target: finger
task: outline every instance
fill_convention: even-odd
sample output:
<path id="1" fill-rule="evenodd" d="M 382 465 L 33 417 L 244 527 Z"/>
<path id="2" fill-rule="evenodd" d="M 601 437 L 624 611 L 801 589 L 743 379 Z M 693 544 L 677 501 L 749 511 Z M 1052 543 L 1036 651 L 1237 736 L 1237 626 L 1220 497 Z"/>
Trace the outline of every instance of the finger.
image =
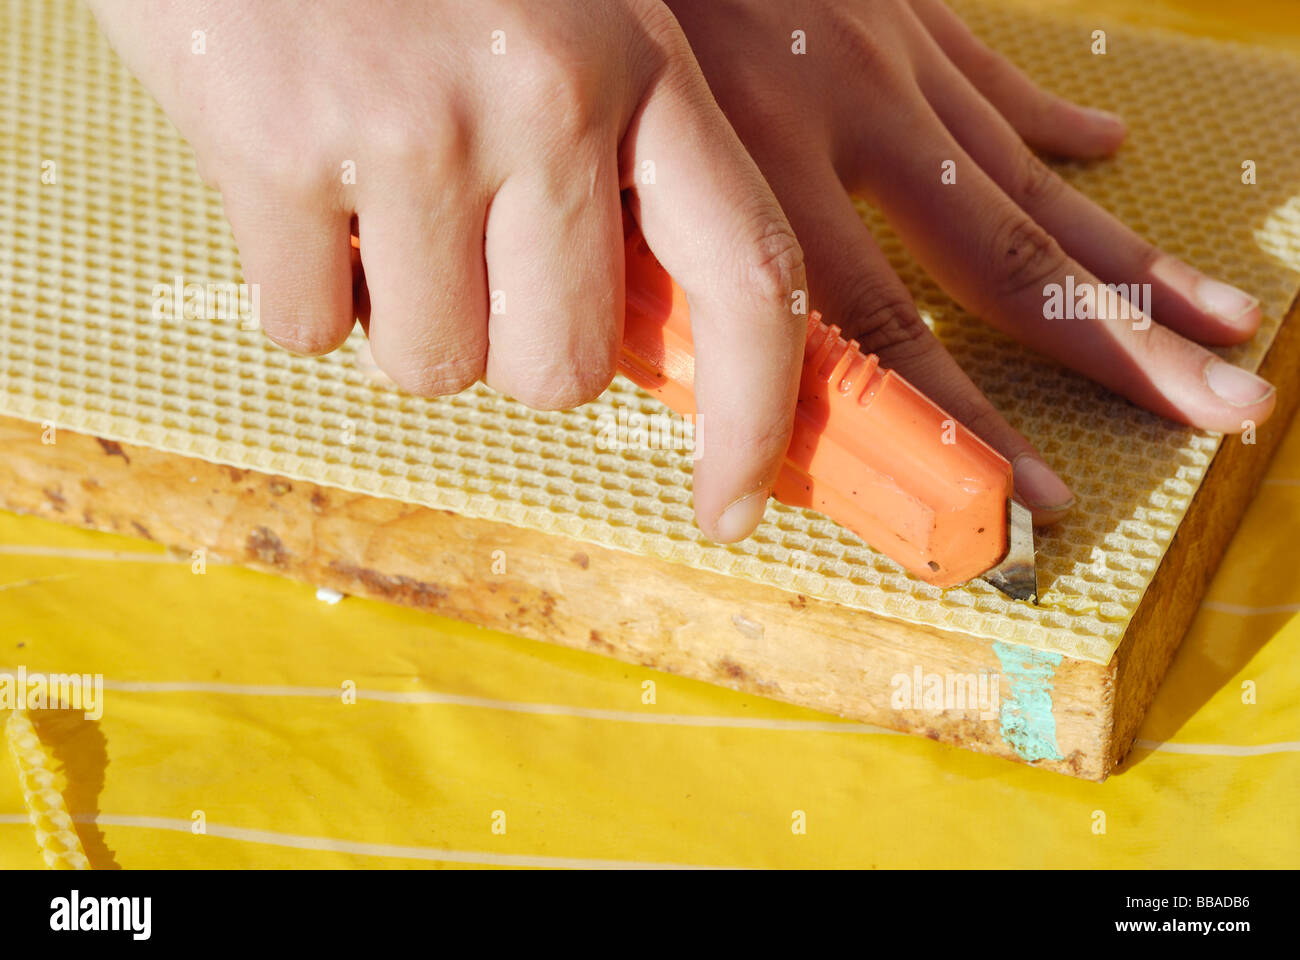
<path id="1" fill-rule="evenodd" d="M 624 183 L 635 186 L 630 202 L 649 247 L 688 295 L 695 351 L 695 396 L 709 438 L 694 469 L 694 494 L 697 519 L 704 532 L 717 542 L 745 538 L 758 524 L 790 441 L 807 323 L 792 311 L 792 292 L 805 289 L 802 252 L 772 192 L 718 108 L 688 50 L 674 58 L 682 66 L 659 77 L 623 142 Z"/>
<path id="2" fill-rule="evenodd" d="M 458 393 L 482 377 L 488 348 L 486 279 L 483 258 L 483 229 L 485 205 L 455 190 L 444 190 L 437 198 L 424 192 L 392 188 L 374 197 L 363 196 L 359 209 L 360 251 L 370 303 L 369 342 L 375 362 L 400 388 L 423 397 Z"/>
<path id="3" fill-rule="evenodd" d="M 1121 118 L 1107 111 L 1078 105 L 1043 90 L 1018 68 L 979 40 L 960 19 L 940 0 L 913 0 L 913 8 L 931 36 L 951 62 L 1008 121 L 1024 140 L 1037 149 L 1048 153 L 1082 159 L 1107 156 L 1116 151 L 1128 132 Z"/>
<path id="4" fill-rule="evenodd" d="M 1162 324 L 1200 342 L 1216 345 L 1234 344 L 1250 338 L 1263 320 L 1258 299 L 1204 274 L 1150 244 L 1116 218 L 1073 188 L 1031 153 L 1002 116 L 952 68 L 941 65 L 922 84 L 928 98 L 957 141 L 1009 196 L 1062 244 L 1064 248 L 1097 275 L 1111 282 L 1151 284 L 1153 315 Z"/>
<path id="5" fill-rule="evenodd" d="M 1015 497 L 1033 512 L 1034 522 L 1041 525 L 1059 521 L 1072 507 L 1075 497 L 1032 444 L 999 413 L 921 320 L 912 298 L 844 192 L 833 170 L 811 171 L 797 158 L 780 159 L 758 156 L 805 249 L 811 300 L 824 314 L 827 322 L 838 323 L 846 336 L 857 339 L 864 351 L 877 353 L 883 365 L 895 370 L 961 423 L 980 436 L 1014 465 Z"/>
<path id="6" fill-rule="evenodd" d="M 271 341 L 299 355 L 326 354 L 341 345 L 350 333 L 355 317 L 352 302 L 348 213 L 319 206 L 312 198 L 287 198 L 279 191 L 261 190 L 245 194 L 228 191 L 222 199 L 238 245 L 245 281 L 258 286 L 261 327 Z"/>
<path id="7" fill-rule="evenodd" d="M 486 229 L 486 253 L 490 292 L 489 352 L 485 379 L 492 387 L 536 409 L 567 409 L 597 397 L 612 381 L 622 338 L 623 296 L 622 220 L 614 142 L 576 146 L 565 160 L 566 167 L 529 171 L 509 178 L 493 199 Z M 572 169 L 582 169 L 582 176 L 573 176 Z"/>
<path id="8" fill-rule="evenodd" d="M 1275 394 L 1267 382 L 1221 361 L 1209 351 L 1154 323 L 1124 302 L 1101 297 L 1093 317 L 1048 319 L 1049 291 L 1068 287 L 1101 289 L 1095 276 L 1066 255 L 1054 239 L 1021 209 L 971 160 L 931 113 L 929 122 L 913 125 L 908 142 L 909 162 L 892 164 L 888 189 L 874 189 L 875 200 L 908 246 L 938 283 L 971 311 L 1051 357 L 1161 415 L 1207 429 L 1233 433 L 1246 429 L 1246 421 L 1261 422 L 1272 412 Z M 938 174 L 945 160 L 956 160 L 957 183 L 943 185 Z M 962 223 L 962 230 L 935 230 L 935 224 Z"/>

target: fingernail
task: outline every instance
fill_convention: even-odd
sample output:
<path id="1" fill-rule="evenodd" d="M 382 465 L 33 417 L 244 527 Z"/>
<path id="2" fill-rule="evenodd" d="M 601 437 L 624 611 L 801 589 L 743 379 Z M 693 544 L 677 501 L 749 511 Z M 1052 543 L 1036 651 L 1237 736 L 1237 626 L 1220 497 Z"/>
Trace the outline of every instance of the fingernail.
<path id="1" fill-rule="evenodd" d="M 1018 456 L 1013 463 L 1014 490 L 1019 497 L 1030 509 L 1049 510 L 1064 510 L 1074 502 L 1074 495 L 1061 479 L 1042 461 L 1030 453 Z"/>
<path id="2" fill-rule="evenodd" d="M 1097 123 L 1122 129 L 1126 129 L 1126 126 L 1122 118 L 1118 114 L 1097 108 L 1083 107 L 1082 111 Z"/>
<path id="3" fill-rule="evenodd" d="M 1204 371 L 1204 379 L 1212 391 L 1221 399 L 1234 406 L 1247 406 L 1255 404 L 1266 398 L 1275 389 L 1270 383 L 1248 371 L 1215 357 L 1208 361 Z"/>
<path id="4" fill-rule="evenodd" d="M 717 541 L 722 542 L 733 542 L 747 537 L 763 518 L 769 493 L 765 488 L 744 496 L 732 502 L 723 512 L 716 526 Z"/>
<path id="5" fill-rule="evenodd" d="M 1259 299 L 1225 283 L 1203 276 L 1197 283 L 1196 292 L 1197 299 L 1203 308 L 1231 324 L 1238 325 L 1244 317 L 1259 305 Z"/>

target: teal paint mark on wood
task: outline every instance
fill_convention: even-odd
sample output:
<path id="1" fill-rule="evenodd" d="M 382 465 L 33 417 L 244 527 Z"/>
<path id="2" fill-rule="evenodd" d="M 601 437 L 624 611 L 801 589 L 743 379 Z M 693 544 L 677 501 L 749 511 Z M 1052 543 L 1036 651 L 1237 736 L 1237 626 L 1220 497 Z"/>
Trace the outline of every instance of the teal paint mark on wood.
<path id="1" fill-rule="evenodd" d="M 1056 741 L 1056 727 L 1052 701 L 1052 682 L 1055 670 L 1063 657 L 1059 654 L 1040 651 L 1018 645 L 995 642 L 993 648 L 1000 662 L 1003 675 L 1009 679 L 1010 690 L 1001 703 L 999 713 L 1001 737 L 1025 761 L 1063 759 Z"/>

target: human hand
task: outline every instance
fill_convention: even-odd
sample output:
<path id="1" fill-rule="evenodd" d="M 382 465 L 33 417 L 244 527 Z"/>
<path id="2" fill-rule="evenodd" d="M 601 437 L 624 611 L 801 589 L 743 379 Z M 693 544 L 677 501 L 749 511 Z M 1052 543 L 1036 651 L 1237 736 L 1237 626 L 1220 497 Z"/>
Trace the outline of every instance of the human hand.
<path id="1" fill-rule="evenodd" d="M 1205 429 L 1234 433 L 1269 416 L 1276 398 L 1268 383 L 1219 359 L 1196 342 L 1220 346 L 1247 340 L 1261 323 L 1258 301 L 1155 248 L 1056 176 L 1025 145 L 1072 158 L 1099 158 L 1116 151 L 1126 132 L 1119 118 L 1070 104 L 1039 89 L 1019 70 L 987 48 L 938 0 L 670 0 L 715 95 L 774 190 L 805 249 L 812 304 L 1015 463 L 1015 491 L 1041 524 L 1059 518 L 1072 504 L 1072 494 L 1029 443 L 991 405 L 922 323 L 912 299 L 853 208 L 844 188 L 863 195 L 882 211 L 921 264 L 956 300 L 994 326 L 1154 412 Z M 1152 316 L 1135 319 L 1109 307 L 1098 319 L 1046 320 L 1044 287 L 1069 278 L 1080 288 L 1105 282 L 1151 284 Z M 796 28 L 806 35 L 807 54 L 794 55 L 791 36 Z M 944 184 L 940 172 L 952 160 L 956 183 Z"/>
<path id="2" fill-rule="evenodd" d="M 613 376 L 621 342 L 624 298 L 621 187 L 652 250 L 689 296 L 696 353 L 696 399 L 710 439 L 694 469 L 695 508 L 701 528 L 715 540 L 740 540 L 758 523 L 790 438 L 805 331 L 790 296 L 805 287 L 801 250 L 769 187 L 721 113 L 672 14 L 658 0 L 580 0 L 542 5 L 510 0 L 427 0 L 362 5 L 348 0 L 227 0 L 223 3 L 91 0 L 109 40 L 194 147 L 202 175 L 220 191 L 240 250 L 245 279 L 260 286 L 263 328 L 274 342 L 305 355 L 329 352 L 347 338 L 357 313 L 354 292 L 368 296 L 370 350 L 378 366 L 404 389 L 425 396 L 454 393 L 480 380 L 536 408 L 567 408 L 598 396 Z M 354 289 L 349 227 L 355 216 L 365 285 Z"/>

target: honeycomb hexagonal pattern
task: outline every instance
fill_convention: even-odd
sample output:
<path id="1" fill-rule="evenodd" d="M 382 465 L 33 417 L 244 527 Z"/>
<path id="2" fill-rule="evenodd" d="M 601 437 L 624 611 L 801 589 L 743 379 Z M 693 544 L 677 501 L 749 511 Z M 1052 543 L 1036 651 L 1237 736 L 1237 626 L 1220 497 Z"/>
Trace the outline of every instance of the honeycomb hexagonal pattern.
<path id="1" fill-rule="evenodd" d="M 1102 662 L 1110 658 L 1217 448 L 1219 438 L 1172 425 L 1027 352 L 960 310 L 923 275 L 876 215 L 862 209 L 938 333 L 983 390 L 1039 447 L 1078 494 L 1079 506 L 1069 520 L 1039 535 L 1041 607 L 1011 602 L 981 581 L 944 591 L 924 585 L 823 516 L 774 504 L 756 535 L 736 546 L 710 545 L 692 523 L 689 455 L 664 449 L 607 449 L 597 438 L 619 408 L 648 415 L 659 405 L 621 378 L 598 401 L 568 413 L 537 413 L 481 387 L 436 402 L 409 397 L 377 383 L 354 363 L 360 333 L 336 354 L 318 360 L 292 357 L 236 321 L 177 318 L 155 310 L 158 286 L 239 282 L 237 254 L 216 193 L 201 184 L 188 147 L 112 53 L 77 0 L 5 0 L 0 15 L 0 354 L 0 413 L 160 449 L 524 526 L 757 581 L 887 616 Z M 1105 57 L 1089 53 L 1091 23 L 1045 18 L 984 3 L 962 2 L 956 8 L 975 29 L 1048 88 L 1085 103 L 1121 111 L 1131 126 L 1130 143 L 1110 162 L 1059 167 L 1067 178 L 1165 249 L 1261 297 L 1268 321 L 1253 343 L 1226 353 L 1248 366 L 1257 366 L 1300 279 L 1300 68 L 1286 55 L 1135 29 L 1111 29 Z M 1241 163 L 1256 162 L 1259 183 L 1241 184 Z"/>

